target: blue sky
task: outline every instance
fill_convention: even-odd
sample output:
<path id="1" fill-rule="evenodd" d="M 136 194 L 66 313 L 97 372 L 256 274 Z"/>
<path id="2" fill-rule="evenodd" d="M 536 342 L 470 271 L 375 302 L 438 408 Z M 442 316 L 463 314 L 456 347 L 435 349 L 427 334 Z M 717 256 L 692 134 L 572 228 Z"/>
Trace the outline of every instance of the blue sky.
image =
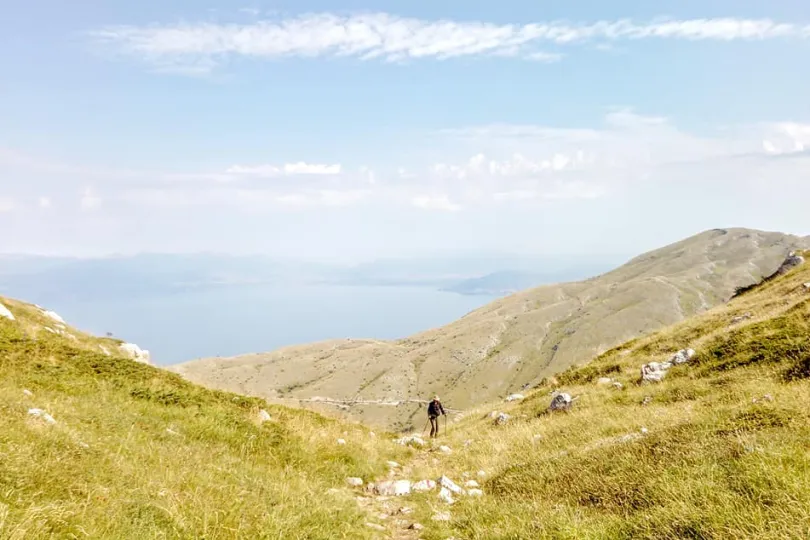
<path id="1" fill-rule="evenodd" d="M 0 226 L 15 233 L 5 236 L 1 251 L 94 255 L 114 252 L 167 251 L 265 252 L 289 257 L 363 259 L 460 251 L 511 251 L 542 254 L 594 252 L 637 253 L 711 227 L 746 226 L 810 235 L 806 209 L 810 191 L 810 9 L 806 2 L 577 2 L 388 2 L 290 2 L 74 2 L 8 6 L 0 24 L 0 119 Z"/>

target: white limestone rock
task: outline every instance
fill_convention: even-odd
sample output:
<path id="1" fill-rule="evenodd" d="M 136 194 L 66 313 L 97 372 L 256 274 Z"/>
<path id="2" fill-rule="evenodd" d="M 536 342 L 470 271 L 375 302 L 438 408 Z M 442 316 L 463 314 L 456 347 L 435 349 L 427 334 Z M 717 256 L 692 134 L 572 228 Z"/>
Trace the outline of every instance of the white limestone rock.
<path id="1" fill-rule="evenodd" d="M 480 489 L 471 489 L 467 491 L 467 495 L 473 497 L 480 497 L 483 495 L 483 491 Z"/>
<path id="2" fill-rule="evenodd" d="M 259 418 L 259 422 L 262 423 L 269 421 L 271 421 L 271 417 L 269 413 L 265 410 L 261 409 L 258 414 Z"/>
<path id="3" fill-rule="evenodd" d="M 617 381 L 615 382 L 613 382 L 611 386 L 615 389 L 618 390 L 622 390 L 623 388 L 623 384 Z"/>
<path id="4" fill-rule="evenodd" d="M 651 363 L 644 364 L 641 368 L 641 373 L 642 381 L 649 382 L 661 382 L 665 377 L 672 365 L 669 363 L 649 362 Z"/>
<path id="5" fill-rule="evenodd" d="M 465 487 L 468 488 L 478 488 L 480 487 L 477 481 L 473 480 L 467 480 L 469 481 L 465 482 Z"/>
<path id="6" fill-rule="evenodd" d="M 46 422 L 50 424 L 57 424 L 56 420 L 49 414 L 43 410 L 38 408 L 28 408 L 28 414 L 42 419 Z"/>
<path id="7" fill-rule="evenodd" d="M 374 491 L 379 495 L 384 496 L 402 496 L 410 494 L 412 490 L 412 486 L 410 480 L 390 480 L 377 483 L 374 487 Z"/>
<path id="8" fill-rule="evenodd" d="M 506 399 L 507 402 L 517 401 L 525 399 L 523 395 L 518 393 L 514 394 L 510 394 Z"/>
<path id="9" fill-rule="evenodd" d="M 346 482 L 350 485 L 354 487 L 359 487 L 363 486 L 364 483 L 362 479 L 357 477 L 347 477 Z"/>
<path id="10" fill-rule="evenodd" d="M 451 491 L 444 487 L 442 487 L 439 493 L 439 498 L 444 502 L 448 504 L 452 504 L 455 502 L 452 495 Z"/>
<path id="11" fill-rule="evenodd" d="M 12 313 L 6 306 L 1 303 L 0 304 L 0 317 L 5 318 L 11 321 L 16 321 L 15 317 Z"/>
<path id="12" fill-rule="evenodd" d="M 394 461 L 387 461 L 386 463 L 388 467 L 393 468 L 399 468 L 400 466 L 400 464 Z"/>
<path id="13" fill-rule="evenodd" d="M 450 454 L 452 453 L 452 449 L 448 446 L 444 445 L 442 445 L 439 447 L 439 451 L 444 454 Z"/>
<path id="14" fill-rule="evenodd" d="M 33 397 L 34 395 L 31 391 L 27 389 L 23 389 L 23 394 L 27 397 Z"/>
<path id="15" fill-rule="evenodd" d="M 346 443 L 346 441 L 344 439 L 340 438 L 336 441 L 338 445 L 345 445 Z"/>
<path id="16" fill-rule="evenodd" d="M 600 377 L 597 381 L 597 385 L 602 386 L 609 385 L 613 382 L 612 379 L 605 377 Z"/>
<path id="17" fill-rule="evenodd" d="M 502 425 L 509 421 L 511 417 L 510 415 L 506 413 L 500 412 L 495 418 L 494 424 L 498 425 Z"/>
<path id="18" fill-rule="evenodd" d="M 464 490 L 450 479 L 443 475 L 437 481 L 439 485 L 455 494 L 461 494 Z"/>
<path id="19" fill-rule="evenodd" d="M 149 364 L 150 362 L 150 354 L 148 350 L 142 350 L 138 345 L 131 343 L 124 343 L 119 347 L 122 352 L 138 362 Z"/>
<path id="20" fill-rule="evenodd" d="M 567 393 L 561 393 L 553 397 L 549 407 L 553 411 L 569 410 L 573 402 L 572 397 Z"/>
<path id="21" fill-rule="evenodd" d="M 396 440 L 395 442 L 400 445 L 405 446 L 412 445 L 421 447 L 426 445 L 426 443 L 420 436 L 416 435 L 412 435 L 410 436 L 406 436 Z"/>
<path id="22" fill-rule="evenodd" d="M 669 362 L 674 365 L 678 365 L 683 364 L 689 362 L 693 358 L 696 353 L 692 348 L 680 350 L 676 353 L 670 358 Z"/>
<path id="23" fill-rule="evenodd" d="M 437 483 L 433 480 L 425 479 L 427 480 L 422 480 L 417 482 L 412 486 L 412 490 L 416 492 L 421 492 L 432 491 L 437 487 Z"/>
<path id="24" fill-rule="evenodd" d="M 66 323 L 63 318 L 56 313 L 56 312 L 48 310 L 43 310 L 42 312 L 44 316 L 45 316 L 56 322 L 64 325 Z"/>

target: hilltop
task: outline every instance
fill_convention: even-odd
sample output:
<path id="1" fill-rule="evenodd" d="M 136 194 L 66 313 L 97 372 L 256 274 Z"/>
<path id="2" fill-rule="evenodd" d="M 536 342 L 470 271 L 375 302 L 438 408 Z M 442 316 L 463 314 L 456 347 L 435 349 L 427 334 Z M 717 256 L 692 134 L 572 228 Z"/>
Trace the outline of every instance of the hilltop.
<path id="1" fill-rule="evenodd" d="M 335 340 L 228 358 L 208 358 L 168 367 L 189 380 L 211 387 L 267 398 L 272 401 L 345 414 L 363 421 L 405 431 L 422 421 L 423 402 L 436 392 L 452 408 L 463 409 L 530 388 L 546 377 L 598 355 L 619 344 L 683 320 L 728 301 L 739 290 L 757 284 L 778 270 L 790 252 L 810 244 L 808 239 L 785 234 L 737 228 L 711 230 L 639 256 L 612 271 L 583 281 L 537 287 L 497 300 L 448 325 L 392 342 L 363 339 Z"/>

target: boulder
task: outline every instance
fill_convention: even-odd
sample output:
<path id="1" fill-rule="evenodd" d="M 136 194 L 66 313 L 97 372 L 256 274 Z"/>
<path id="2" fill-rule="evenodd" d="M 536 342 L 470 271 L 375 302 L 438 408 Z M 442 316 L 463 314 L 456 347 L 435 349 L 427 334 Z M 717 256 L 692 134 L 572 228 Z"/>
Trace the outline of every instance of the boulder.
<path id="1" fill-rule="evenodd" d="M 508 402 L 523 400 L 524 398 L 525 397 L 521 394 L 517 393 L 516 394 L 512 394 L 507 397 L 506 400 Z"/>
<path id="2" fill-rule="evenodd" d="M 670 358 L 669 363 L 676 365 L 683 364 L 688 362 L 693 358 L 696 353 L 692 348 L 680 350 L 676 353 Z"/>
<path id="3" fill-rule="evenodd" d="M 412 485 L 412 490 L 416 492 L 422 492 L 431 491 L 436 488 L 437 484 L 434 480 L 425 479 L 427 480 L 422 480 L 417 482 Z"/>
<path id="4" fill-rule="evenodd" d="M 443 488 L 450 490 L 453 494 L 461 494 L 464 490 L 447 477 L 443 475 L 436 481 Z"/>
<path id="5" fill-rule="evenodd" d="M 565 411 L 569 410 L 573 402 L 572 398 L 569 394 L 565 393 L 560 393 L 553 398 L 549 406 L 550 410 L 555 411 Z"/>
<path id="6" fill-rule="evenodd" d="M 381 482 L 374 485 L 374 490 L 378 495 L 387 496 L 401 496 L 410 494 L 412 487 L 410 480 L 390 480 Z"/>
<path id="7" fill-rule="evenodd" d="M 788 272 L 794 268 L 804 263 L 805 259 L 801 256 L 795 253 L 796 252 L 791 252 L 777 271 L 775 275 L 780 276 Z"/>
<path id="8" fill-rule="evenodd" d="M 355 487 L 359 487 L 363 485 L 364 483 L 362 479 L 357 477 L 350 477 L 346 479 L 346 482 L 350 485 Z"/>
<path id="9" fill-rule="evenodd" d="M 641 373 L 642 381 L 651 382 L 661 382 L 666 375 L 669 368 L 673 365 L 669 363 L 649 362 L 651 363 L 645 364 L 641 367 Z"/>
<path id="10" fill-rule="evenodd" d="M 1 303 L 0 304 L 0 317 L 5 318 L 12 321 L 15 321 L 15 317 L 7 307 Z"/>
<path id="11" fill-rule="evenodd" d="M 148 350 L 142 350 L 138 345 L 130 343 L 124 343 L 119 347 L 122 352 L 133 359 L 139 362 L 146 363 L 150 363 L 150 354 Z"/>

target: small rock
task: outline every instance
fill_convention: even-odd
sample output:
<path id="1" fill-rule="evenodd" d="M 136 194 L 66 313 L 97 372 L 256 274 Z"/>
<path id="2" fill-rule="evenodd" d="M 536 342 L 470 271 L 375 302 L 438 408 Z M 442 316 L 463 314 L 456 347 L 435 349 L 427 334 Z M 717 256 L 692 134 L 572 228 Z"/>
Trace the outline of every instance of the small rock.
<path id="1" fill-rule="evenodd" d="M 166 428 L 166 432 L 172 435 L 179 436 L 180 434 L 172 429 L 170 428 Z"/>
<path id="2" fill-rule="evenodd" d="M 374 523 L 368 522 L 367 521 L 366 526 L 372 529 L 379 531 L 384 531 L 386 530 L 384 526 Z"/>
<path id="3" fill-rule="evenodd" d="M 569 410 L 573 402 L 572 398 L 569 394 L 565 393 L 560 393 L 553 398 L 551 402 L 549 407 L 551 411 Z"/>
<path id="4" fill-rule="evenodd" d="M 437 481 L 438 484 L 444 488 L 445 488 L 456 494 L 459 494 L 463 492 L 463 489 L 447 477 L 443 475 Z"/>
<path id="5" fill-rule="evenodd" d="M 28 414 L 37 417 L 41 418 L 50 424 L 56 424 L 55 419 L 49 414 L 43 410 L 38 408 L 32 408 L 28 410 Z"/>
<path id="6" fill-rule="evenodd" d="M 398 509 L 397 513 L 401 515 L 408 515 L 413 513 L 413 508 L 409 507 L 402 507 Z"/>
<path id="7" fill-rule="evenodd" d="M 391 480 L 382 482 L 376 484 L 374 490 L 378 495 L 387 496 L 400 496 L 409 494 L 412 489 L 411 482 L 408 480 Z"/>
<path id="8" fill-rule="evenodd" d="M 500 412 L 495 419 L 494 423 L 497 425 L 502 425 L 509 421 L 509 419 L 512 417 L 506 413 Z"/>
<path id="9" fill-rule="evenodd" d="M 340 445 L 345 445 L 346 443 L 346 441 L 344 439 L 340 438 L 338 439 L 337 440 L 337 444 Z"/>
<path id="10" fill-rule="evenodd" d="M 125 343 L 119 346 L 119 347 L 122 352 L 138 362 L 146 363 L 150 363 L 150 354 L 148 350 L 142 350 L 138 345 L 130 343 Z"/>
<path id="11" fill-rule="evenodd" d="M 24 388 L 23 393 L 24 395 L 28 397 L 33 397 L 34 394 L 29 390 L 25 389 Z"/>
<path id="12" fill-rule="evenodd" d="M 7 307 L 1 303 L 0 304 L 0 317 L 5 318 L 12 321 L 15 321 L 15 317 Z"/>
<path id="13" fill-rule="evenodd" d="M 475 497 L 479 497 L 483 495 L 483 491 L 479 489 L 471 489 L 467 491 L 467 495 L 470 496 Z"/>
<path id="14" fill-rule="evenodd" d="M 407 528 L 410 530 L 420 531 L 424 529 L 424 526 L 417 522 L 413 523 Z"/>
<path id="15" fill-rule="evenodd" d="M 346 480 L 349 485 L 356 487 L 362 486 L 364 483 L 362 479 L 357 477 L 348 477 Z"/>
<path id="16" fill-rule="evenodd" d="M 263 409 L 262 408 L 259 412 L 259 419 L 260 423 L 263 423 L 271 420 L 271 417 L 267 411 Z"/>
<path id="17" fill-rule="evenodd" d="M 434 480 L 422 480 L 415 483 L 412 487 L 413 491 L 420 492 L 430 491 L 436 488 L 437 484 Z"/>
<path id="18" fill-rule="evenodd" d="M 641 404 L 642 406 L 646 406 L 647 405 L 653 401 L 653 398 L 650 396 L 645 396 Z"/>
<path id="19" fill-rule="evenodd" d="M 465 487 L 468 488 L 476 488 L 480 487 L 477 481 L 473 480 L 467 480 L 469 481 L 465 482 Z"/>
<path id="20" fill-rule="evenodd" d="M 753 317 L 752 313 L 748 312 L 747 312 L 741 315 L 737 316 L 736 316 L 731 319 L 731 324 L 736 324 L 745 320 L 751 319 Z"/>
<path id="21" fill-rule="evenodd" d="M 450 491 L 446 488 L 442 487 L 442 488 L 439 493 L 439 498 L 443 501 L 448 504 L 453 504 L 454 500 Z"/>
<path id="22" fill-rule="evenodd" d="M 81 441 L 79 441 L 78 444 L 81 447 L 85 449 L 89 449 L 90 447 L 88 444 Z"/>
<path id="23" fill-rule="evenodd" d="M 612 387 L 618 390 L 622 390 L 623 388 L 623 384 L 619 382 L 613 382 Z"/>
<path id="24" fill-rule="evenodd" d="M 600 377 L 597 381 L 597 385 L 608 385 L 612 383 L 612 379 L 605 377 Z"/>
<path id="25" fill-rule="evenodd" d="M 640 430 L 641 433 L 643 434 L 647 434 L 649 430 L 645 427 L 642 427 Z"/>
<path id="26" fill-rule="evenodd" d="M 387 461 L 386 463 L 388 467 L 393 468 L 399 468 L 400 466 L 401 465 L 394 461 Z"/>
<path id="27" fill-rule="evenodd" d="M 376 438 L 376 436 L 375 432 L 371 431 L 370 433 L 369 431 L 369 436 L 372 438 Z"/>
<path id="28" fill-rule="evenodd" d="M 450 447 L 445 445 L 441 445 L 439 448 L 439 451 L 444 454 L 448 454 L 452 453 L 452 451 Z"/>
<path id="29" fill-rule="evenodd" d="M 806 282 L 808 283 L 804 283 L 803 286 L 806 290 L 810 290 L 810 282 Z"/>
<path id="30" fill-rule="evenodd" d="M 536 443 L 543 439 L 543 436 L 539 434 L 535 434 L 532 439 L 532 443 Z"/>
<path id="31" fill-rule="evenodd" d="M 684 349 L 679 351 L 672 356 L 669 361 L 671 364 L 676 365 L 686 363 L 693 358 L 696 353 L 693 349 Z"/>
<path id="32" fill-rule="evenodd" d="M 431 519 L 434 521 L 450 521 L 451 519 L 451 514 L 448 512 L 438 512 L 433 515 Z"/>
<path id="33" fill-rule="evenodd" d="M 508 402 L 523 400 L 524 398 L 525 397 L 521 394 L 517 393 L 516 394 L 512 394 L 507 397 L 506 400 Z"/>
<path id="34" fill-rule="evenodd" d="M 485 477 L 487 473 L 483 470 L 479 470 L 477 474 L 477 475 L 479 478 L 483 478 Z"/>
<path id="35" fill-rule="evenodd" d="M 651 362 L 647 364 L 644 364 L 641 368 L 641 373 L 642 381 L 651 382 L 661 382 L 666 375 L 669 368 L 663 364 L 656 362 Z"/>
<path id="36" fill-rule="evenodd" d="M 469 447 L 473 442 L 473 440 L 471 439 L 466 439 L 464 443 L 464 447 Z"/>
<path id="37" fill-rule="evenodd" d="M 48 310 L 44 310 L 42 313 L 44 315 L 57 323 L 66 324 L 65 322 L 56 312 Z"/>
<path id="38" fill-rule="evenodd" d="M 421 447 L 426 445 L 425 441 L 421 437 L 416 435 L 406 436 L 396 440 L 397 444 L 405 446 L 410 445 L 420 446 Z"/>

